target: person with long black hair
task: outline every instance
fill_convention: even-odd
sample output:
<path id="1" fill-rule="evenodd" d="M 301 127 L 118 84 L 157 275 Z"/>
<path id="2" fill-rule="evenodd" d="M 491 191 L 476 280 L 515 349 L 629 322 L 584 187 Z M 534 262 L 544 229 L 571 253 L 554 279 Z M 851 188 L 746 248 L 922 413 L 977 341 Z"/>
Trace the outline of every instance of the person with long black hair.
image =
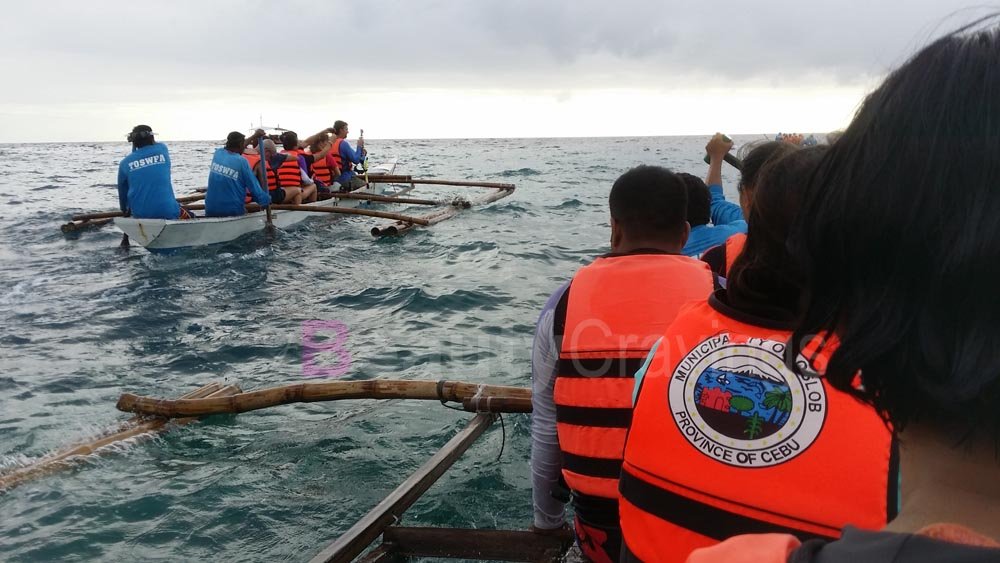
<path id="1" fill-rule="evenodd" d="M 798 376 L 785 366 L 786 343 L 797 317 L 803 277 L 785 246 L 789 231 L 798 214 L 806 182 L 828 147 L 819 146 L 794 151 L 764 167 L 757 183 L 745 247 L 733 265 L 727 288 L 679 313 L 636 378 L 638 391 L 620 479 L 620 516 L 626 561 L 683 561 L 694 549 L 711 545 L 734 534 L 761 531 L 790 533 L 805 538 L 836 538 L 841 527 L 849 523 L 877 530 L 895 514 L 897 489 L 893 436 L 874 411 L 815 377 L 825 358 L 806 353 L 797 356 L 797 363 L 811 370 Z"/>
<path id="2" fill-rule="evenodd" d="M 838 541 L 799 541 L 786 535 L 742 536 L 690 556 L 690 563 L 769 561 L 851 563 L 886 561 L 913 563 L 1000 562 L 1000 462 L 997 455 L 1000 440 L 1000 300 L 995 297 L 1000 267 L 1000 20 L 992 16 L 935 40 L 895 71 L 864 102 L 854 120 L 821 163 L 811 183 L 791 246 L 804 274 L 803 308 L 789 346 L 793 354 L 818 343 L 819 353 L 830 354 L 824 378 L 832 386 L 874 407 L 901 435 L 902 503 L 898 518 L 878 533 L 847 527 Z M 837 347 L 813 335 L 836 335 Z"/>

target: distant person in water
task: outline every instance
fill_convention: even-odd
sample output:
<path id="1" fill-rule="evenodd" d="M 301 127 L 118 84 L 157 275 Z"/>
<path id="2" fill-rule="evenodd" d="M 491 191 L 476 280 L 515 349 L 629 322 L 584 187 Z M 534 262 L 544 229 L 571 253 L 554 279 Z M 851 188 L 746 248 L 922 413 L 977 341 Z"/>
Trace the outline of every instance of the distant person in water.
<path id="1" fill-rule="evenodd" d="M 352 191 L 367 186 L 366 182 L 355 173 L 354 166 L 363 162 L 367 154 L 363 139 L 359 139 L 357 150 L 352 149 L 346 139 L 349 133 L 349 128 L 346 122 L 339 120 L 334 123 L 333 129 L 335 136 L 331 150 L 337 165 L 342 173 L 335 179 L 341 186 L 341 191 Z"/>
<path id="2" fill-rule="evenodd" d="M 132 145 L 132 152 L 120 162 L 117 182 L 120 210 L 136 218 L 183 219 L 193 218 L 194 214 L 183 208 L 177 201 L 172 187 L 170 171 L 170 158 L 166 145 L 156 142 L 152 128 L 146 125 L 137 125 L 126 138 Z"/>
<path id="3" fill-rule="evenodd" d="M 235 131 L 228 134 L 225 146 L 216 150 L 211 164 L 205 200 L 205 216 L 237 216 L 245 214 L 246 194 L 263 208 L 271 204 L 271 198 L 261 187 L 248 162 L 241 154 L 245 146 L 245 135 Z"/>
<path id="4" fill-rule="evenodd" d="M 831 353 L 823 381 L 873 406 L 900 434 L 901 507 L 897 518 L 878 533 L 845 526 L 840 539 L 803 541 L 784 534 L 740 536 L 690 555 L 689 563 L 793 562 L 798 563 L 995 563 L 1000 561 L 1000 462 L 997 454 L 1000 437 L 1000 300 L 996 296 L 1000 265 L 1000 180 L 1000 127 L 986 116 L 1000 115 L 1000 18 L 992 17 L 938 39 L 910 58 L 865 99 L 849 127 L 832 146 L 810 181 L 790 249 L 803 271 L 805 289 L 789 348 L 795 355 L 817 335 L 834 334 L 816 353 Z M 854 474 L 843 473 L 839 481 L 854 480 Z"/>
<path id="5" fill-rule="evenodd" d="M 722 183 L 722 164 L 727 153 L 732 149 L 733 143 L 722 134 L 718 133 L 709 140 L 706 148 L 710 161 L 706 182 L 690 174 L 678 174 L 685 183 L 688 190 L 688 221 L 691 226 L 691 232 L 682 252 L 687 256 L 698 257 L 708 249 L 723 243 L 732 235 L 746 233 L 747 227 L 743 212 L 740 206 L 725 199 Z"/>

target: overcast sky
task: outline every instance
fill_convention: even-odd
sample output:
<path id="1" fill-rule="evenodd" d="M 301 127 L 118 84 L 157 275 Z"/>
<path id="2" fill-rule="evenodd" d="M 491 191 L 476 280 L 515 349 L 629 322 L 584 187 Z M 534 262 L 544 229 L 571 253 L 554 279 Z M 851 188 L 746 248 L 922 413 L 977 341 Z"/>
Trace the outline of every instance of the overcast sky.
<path id="1" fill-rule="evenodd" d="M 733 133 L 831 130 L 845 126 L 865 92 L 927 40 L 983 11 L 958 11 L 974 2 L 939 0 L 748 1 L 626 0 L 358 0 L 351 2 L 281 0 L 57 1 L 3 3 L 0 29 L 5 45 L 0 54 L 0 142 L 119 140 L 137 123 L 150 123 L 163 139 L 216 139 L 260 121 L 310 133 L 343 119 L 375 138 L 590 136 L 700 134 L 721 130 Z"/>

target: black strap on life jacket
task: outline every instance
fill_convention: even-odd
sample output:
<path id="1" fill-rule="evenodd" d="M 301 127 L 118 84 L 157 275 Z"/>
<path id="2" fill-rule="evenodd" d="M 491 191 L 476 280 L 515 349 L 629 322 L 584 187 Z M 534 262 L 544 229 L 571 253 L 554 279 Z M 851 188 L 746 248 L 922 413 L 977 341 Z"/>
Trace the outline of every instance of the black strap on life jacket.
<path id="1" fill-rule="evenodd" d="M 619 487 L 622 497 L 641 510 L 673 524 L 710 538 L 720 541 L 736 535 L 747 534 L 780 533 L 793 535 L 804 541 L 810 539 L 833 539 L 837 536 L 824 536 L 734 513 L 699 502 L 648 483 L 625 469 L 621 473 Z M 824 527 L 829 525 L 804 521 L 804 523 Z M 792 518 L 786 515 L 779 515 L 785 518 Z"/>

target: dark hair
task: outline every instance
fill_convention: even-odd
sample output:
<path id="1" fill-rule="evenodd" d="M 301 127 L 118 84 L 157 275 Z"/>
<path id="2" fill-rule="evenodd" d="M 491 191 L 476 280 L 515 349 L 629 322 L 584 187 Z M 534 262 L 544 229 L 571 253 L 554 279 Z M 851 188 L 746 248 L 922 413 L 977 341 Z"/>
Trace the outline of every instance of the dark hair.
<path id="1" fill-rule="evenodd" d="M 1000 265 L 1000 29 L 992 18 L 990 28 L 981 21 L 932 42 L 891 74 L 864 101 L 850 126 L 830 149 L 811 182 L 798 225 L 799 241 L 793 248 L 806 276 L 803 317 L 792 339 L 792 350 L 798 352 L 807 336 L 833 331 L 841 343 L 832 354 L 825 374 L 833 386 L 864 399 L 899 428 L 918 418 L 967 436 L 977 430 L 1000 439 L 1000 300 L 996 296 Z M 860 370 L 862 388 L 851 385 Z"/>
<path id="2" fill-rule="evenodd" d="M 154 144 L 155 140 L 153 131 L 151 127 L 147 125 L 136 125 L 133 129 L 127 136 L 127 140 L 132 143 L 134 148 L 139 148 Z"/>
<path id="3" fill-rule="evenodd" d="M 657 238 L 674 240 L 686 230 L 687 193 L 685 185 L 676 174 L 665 168 L 657 166 L 641 165 L 626 172 L 615 181 L 609 196 L 610 215 L 618 222 L 629 236 L 641 239 L 653 239 Z"/>
<path id="4" fill-rule="evenodd" d="M 770 159 L 780 157 L 797 149 L 795 145 L 779 141 L 766 141 L 762 142 L 750 143 L 741 147 L 739 157 L 743 163 L 740 180 L 738 184 L 738 191 L 742 192 L 748 189 L 752 191 L 758 183 L 758 174 Z"/>
<path id="5" fill-rule="evenodd" d="M 225 148 L 232 151 L 242 153 L 245 147 L 245 135 L 237 131 L 233 131 L 228 134 L 225 145 Z"/>
<path id="6" fill-rule="evenodd" d="M 709 224 L 711 216 L 711 194 L 709 188 L 701 178 L 688 173 L 677 173 L 676 175 L 684 182 L 687 192 L 688 203 L 687 206 L 687 221 L 692 227 Z"/>
<path id="7" fill-rule="evenodd" d="M 293 131 L 285 131 L 280 134 L 279 139 L 282 144 L 284 149 L 289 150 L 298 148 L 298 139 L 297 134 Z"/>
<path id="8" fill-rule="evenodd" d="M 347 122 L 340 120 L 336 120 L 333 126 L 333 127 L 335 134 L 339 134 L 342 129 L 348 126 Z"/>
<path id="9" fill-rule="evenodd" d="M 788 152 L 778 159 L 771 159 L 758 174 L 753 204 L 748 219 L 748 235 L 743 249 L 733 264 L 727 280 L 727 294 L 730 304 L 739 309 L 782 320 L 796 319 L 803 279 L 800 269 L 790 255 L 786 243 L 800 208 L 808 181 L 829 148 L 825 144 Z"/>

